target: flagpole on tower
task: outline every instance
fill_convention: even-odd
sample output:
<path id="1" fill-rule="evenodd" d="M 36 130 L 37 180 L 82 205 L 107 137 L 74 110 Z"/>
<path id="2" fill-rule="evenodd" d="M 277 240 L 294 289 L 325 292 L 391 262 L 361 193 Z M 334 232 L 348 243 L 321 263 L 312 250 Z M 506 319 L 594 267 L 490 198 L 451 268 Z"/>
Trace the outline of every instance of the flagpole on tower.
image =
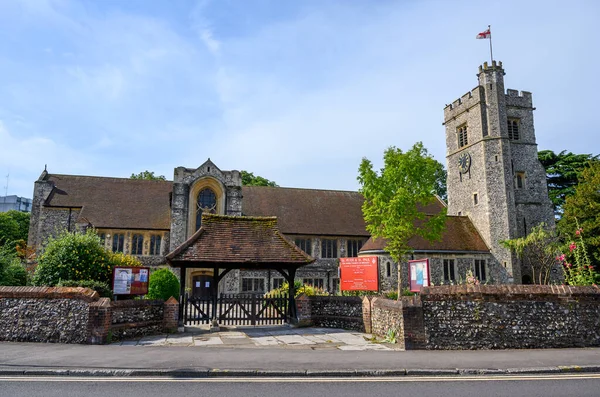
<path id="1" fill-rule="evenodd" d="M 492 43 L 491 26 L 492 25 L 488 25 L 489 39 L 490 48 L 491 64 L 493 64 L 493 60 Z"/>

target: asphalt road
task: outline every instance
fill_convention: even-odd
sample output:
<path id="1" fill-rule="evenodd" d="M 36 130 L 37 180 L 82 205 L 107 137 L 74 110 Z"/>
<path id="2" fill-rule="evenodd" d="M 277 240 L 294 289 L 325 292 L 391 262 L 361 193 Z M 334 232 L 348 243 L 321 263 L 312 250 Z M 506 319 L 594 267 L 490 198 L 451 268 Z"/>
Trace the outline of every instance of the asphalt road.
<path id="1" fill-rule="evenodd" d="M 273 378 L 181 379 L 155 378 L 82 378 L 0 377 L 0 397 L 39 396 L 59 397 L 80 396 L 117 396 L 121 397 L 184 396 L 211 396 L 216 395 L 253 397 L 275 397 L 303 395 L 337 397 L 360 396 L 459 396 L 463 397 L 508 396 L 514 397 L 589 396 L 597 397 L 600 389 L 600 374 L 573 374 L 568 375 L 473 377 L 410 377 L 388 378 L 337 378 L 323 379 Z"/>

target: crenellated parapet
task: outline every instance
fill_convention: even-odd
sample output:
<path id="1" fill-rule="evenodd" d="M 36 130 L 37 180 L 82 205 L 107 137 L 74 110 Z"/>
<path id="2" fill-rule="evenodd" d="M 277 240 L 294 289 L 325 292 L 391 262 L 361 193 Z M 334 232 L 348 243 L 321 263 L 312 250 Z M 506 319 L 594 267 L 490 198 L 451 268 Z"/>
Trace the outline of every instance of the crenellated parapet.
<path id="1" fill-rule="evenodd" d="M 469 110 L 483 101 L 484 101 L 484 91 L 483 87 L 480 86 L 473 88 L 473 89 L 454 101 L 450 104 L 446 105 L 444 109 L 444 123 L 456 117 L 460 114 L 464 112 Z"/>
<path id="2" fill-rule="evenodd" d="M 510 107 L 531 108 L 533 107 L 532 96 L 531 92 L 523 91 L 519 92 L 518 90 L 511 89 L 507 89 L 507 92 L 505 96 L 506 100 L 506 105 Z"/>

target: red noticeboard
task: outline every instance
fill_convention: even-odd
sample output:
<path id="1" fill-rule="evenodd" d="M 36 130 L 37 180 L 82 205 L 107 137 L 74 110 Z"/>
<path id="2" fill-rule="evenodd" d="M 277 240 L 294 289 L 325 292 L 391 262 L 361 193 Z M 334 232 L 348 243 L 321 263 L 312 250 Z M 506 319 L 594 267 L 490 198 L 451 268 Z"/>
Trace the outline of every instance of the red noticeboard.
<path id="1" fill-rule="evenodd" d="M 340 258 L 340 268 L 341 290 L 344 291 L 378 291 L 378 257 L 374 256 L 366 256 L 362 257 Z"/>
<path id="2" fill-rule="evenodd" d="M 426 287 L 430 285 L 430 277 L 429 262 L 427 258 L 426 259 L 414 260 L 410 260 L 408 263 L 409 270 L 409 274 L 410 292 L 420 292 L 421 287 Z"/>
<path id="3" fill-rule="evenodd" d="M 148 293 L 149 271 L 149 267 L 115 267 L 113 270 L 113 283 L 112 287 L 113 291 L 113 295 L 144 295 Z"/>

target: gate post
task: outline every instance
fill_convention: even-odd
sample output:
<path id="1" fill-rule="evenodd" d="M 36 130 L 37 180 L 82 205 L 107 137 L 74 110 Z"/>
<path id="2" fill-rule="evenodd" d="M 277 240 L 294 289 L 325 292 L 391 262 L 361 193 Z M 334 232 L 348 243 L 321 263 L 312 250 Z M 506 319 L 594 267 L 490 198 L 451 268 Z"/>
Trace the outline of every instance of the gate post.
<path id="1" fill-rule="evenodd" d="M 288 294 L 289 292 L 289 322 L 292 324 L 297 324 L 298 322 L 296 306 L 295 299 L 295 285 L 294 285 L 296 270 L 295 268 L 289 268 L 289 277 L 288 281 L 289 289 Z"/>
<path id="2" fill-rule="evenodd" d="M 180 299 L 178 325 L 178 331 L 184 331 L 185 324 L 184 309 L 187 304 L 187 300 L 185 296 L 185 288 L 186 284 L 187 268 L 181 266 L 180 271 Z"/>

